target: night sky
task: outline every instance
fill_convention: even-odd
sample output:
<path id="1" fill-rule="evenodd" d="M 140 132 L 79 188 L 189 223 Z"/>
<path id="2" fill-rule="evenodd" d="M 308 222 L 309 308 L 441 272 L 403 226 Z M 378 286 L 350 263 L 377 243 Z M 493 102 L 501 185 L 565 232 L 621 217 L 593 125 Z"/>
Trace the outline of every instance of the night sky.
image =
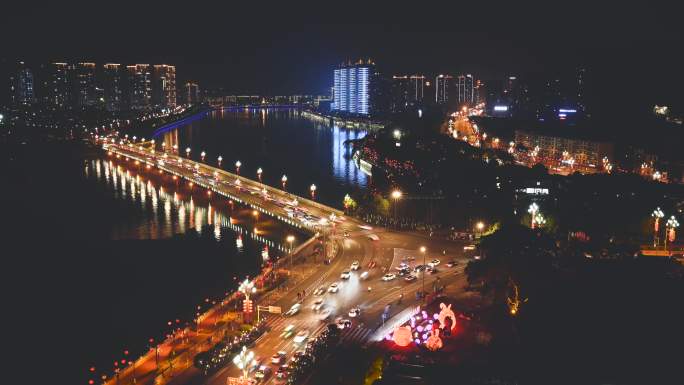
<path id="1" fill-rule="evenodd" d="M 27 12 L 27 18 L 11 18 L 1 27 L 13 37 L 4 39 L 6 57 L 37 61 L 58 60 L 73 61 L 165 63 L 176 64 L 179 80 L 197 80 L 203 88 L 224 87 L 230 93 L 290 94 L 323 92 L 331 83 L 332 68 L 346 58 L 372 57 L 386 73 L 412 72 L 429 74 L 469 72 L 482 79 L 494 79 L 509 75 L 549 73 L 581 66 L 588 68 L 595 84 L 597 98 L 609 101 L 611 106 L 647 106 L 657 103 L 676 104 L 681 101 L 683 32 L 676 19 L 677 11 L 650 3 L 649 8 L 612 7 L 571 2 L 539 6 L 512 4 L 503 7 L 491 2 L 479 10 L 460 5 L 448 8 L 420 3 L 398 15 L 399 3 L 381 9 L 367 5 L 356 7 L 352 3 L 320 2 L 316 8 L 273 6 L 266 3 L 251 8 L 225 5 L 206 7 L 185 3 L 183 8 L 165 2 L 165 6 L 69 7 L 62 4 Z"/>

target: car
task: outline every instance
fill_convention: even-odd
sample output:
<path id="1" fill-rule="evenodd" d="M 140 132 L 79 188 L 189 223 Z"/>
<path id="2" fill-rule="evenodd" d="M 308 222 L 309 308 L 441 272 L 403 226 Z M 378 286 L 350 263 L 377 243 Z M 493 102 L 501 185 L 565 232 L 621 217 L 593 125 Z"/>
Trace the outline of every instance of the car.
<path id="1" fill-rule="evenodd" d="M 300 303 L 295 303 L 285 314 L 285 316 L 292 316 L 299 312 L 301 305 Z"/>
<path id="2" fill-rule="evenodd" d="M 432 261 L 428 263 L 428 267 L 429 266 L 435 267 L 439 265 L 441 261 L 438 259 L 433 259 Z"/>
<path id="3" fill-rule="evenodd" d="M 396 278 L 396 275 L 392 273 L 386 273 L 382 278 L 383 281 L 390 281 Z"/>
<path id="4" fill-rule="evenodd" d="M 329 286 L 328 291 L 328 292 L 333 293 L 337 293 L 338 289 L 339 291 L 338 285 L 337 283 L 333 283 Z"/>
<path id="5" fill-rule="evenodd" d="M 276 372 L 276 377 L 280 379 L 284 379 L 287 378 L 289 371 L 289 366 L 286 364 L 282 364 L 284 365 L 279 366 Z"/>
<path id="6" fill-rule="evenodd" d="M 341 329 L 350 328 L 352 325 L 351 321 L 347 319 L 338 318 L 336 321 L 336 324 L 339 329 Z"/>
<path id="7" fill-rule="evenodd" d="M 320 299 L 315 300 L 312 305 L 312 310 L 316 312 L 320 311 L 324 306 L 324 303 L 322 298 L 318 298 Z"/>
<path id="8" fill-rule="evenodd" d="M 476 245 L 474 245 L 470 244 L 472 245 L 467 245 L 463 247 L 464 251 L 471 251 L 476 249 Z"/>
<path id="9" fill-rule="evenodd" d="M 372 230 L 373 228 L 371 226 L 365 225 L 358 225 L 359 228 L 366 230 Z"/>
<path id="10" fill-rule="evenodd" d="M 357 317 L 360 313 L 360 308 L 356 307 L 350 309 L 349 314 L 348 312 L 349 317 L 353 318 Z"/>
<path id="11" fill-rule="evenodd" d="M 367 271 L 365 271 L 361 273 L 359 277 L 362 280 L 364 280 L 368 278 L 369 274 Z"/>
<path id="12" fill-rule="evenodd" d="M 325 308 L 327 309 L 322 310 L 321 314 L 320 312 L 319 320 L 322 321 L 327 321 L 330 317 L 332 313 L 331 309 L 329 308 Z"/>
<path id="13" fill-rule="evenodd" d="M 273 364 L 280 365 L 284 360 L 286 356 L 286 352 L 282 351 L 277 351 L 271 358 L 271 363 Z"/>
<path id="14" fill-rule="evenodd" d="M 398 272 L 399 276 L 402 276 L 410 274 L 411 270 L 408 268 L 404 268 L 406 269 L 403 269 Z"/>
<path id="15" fill-rule="evenodd" d="M 341 274 L 341 279 L 349 279 L 350 277 L 350 272 L 348 271 L 343 271 Z"/>
<path id="16" fill-rule="evenodd" d="M 428 267 L 428 269 L 426 270 L 428 274 L 434 274 L 438 273 L 438 269 L 435 267 Z"/>
<path id="17" fill-rule="evenodd" d="M 315 290 L 313 294 L 316 296 L 320 296 L 324 294 L 326 290 L 325 287 L 321 286 Z"/>
<path id="18" fill-rule="evenodd" d="M 424 270 L 425 268 L 425 266 L 421 264 L 422 265 L 416 265 L 414 268 L 414 272 L 419 272 Z"/>
<path id="19" fill-rule="evenodd" d="M 360 264 L 358 260 L 355 260 L 351 265 L 351 270 L 354 271 L 358 270 L 360 266 Z"/>
<path id="20" fill-rule="evenodd" d="M 416 280 L 417 280 L 417 278 L 416 276 L 411 274 L 412 275 L 408 275 L 403 279 L 407 282 L 412 282 Z"/>
<path id="21" fill-rule="evenodd" d="M 457 262 L 455 260 L 451 260 L 446 263 L 447 268 L 448 267 L 453 267 L 457 265 Z"/>
<path id="22" fill-rule="evenodd" d="M 477 255 L 473 256 L 473 259 L 478 260 L 482 259 L 481 258 L 481 256 Z"/>
<path id="23" fill-rule="evenodd" d="M 271 368 L 265 365 L 261 365 L 258 369 L 254 375 L 255 378 L 263 381 L 269 378 L 271 374 Z"/>
<path id="24" fill-rule="evenodd" d="M 290 337 L 294 332 L 294 326 L 292 323 L 285 328 L 284 329 L 280 336 L 282 338 L 286 339 Z"/>
<path id="25" fill-rule="evenodd" d="M 406 263 L 402 262 L 396 267 L 394 268 L 399 271 L 404 270 L 409 268 L 409 265 Z"/>
<path id="26" fill-rule="evenodd" d="M 293 342 L 296 344 L 300 344 L 302 343 L 307 339 L 309 335 L 309 331 L 307 330 L 302 330 L 297 333 L 298 334 L 294 337 Z"/>

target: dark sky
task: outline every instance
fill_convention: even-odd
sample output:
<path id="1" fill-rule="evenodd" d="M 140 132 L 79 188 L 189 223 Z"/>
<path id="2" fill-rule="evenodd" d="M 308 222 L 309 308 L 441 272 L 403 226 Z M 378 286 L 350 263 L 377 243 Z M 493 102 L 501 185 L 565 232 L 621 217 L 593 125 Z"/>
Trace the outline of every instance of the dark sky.
<path id="1" fill-rule="evenodd" d="M 266 1 L 250 7 L 226 4 L 207 6 L 183 3 L 182 7 L 167 2 L 157 6 L 134 4 L 102 7 L 94 4 L 82 7 L 59 5 L 27 10 L 26 18 L 10 18 L 2 25 L 7 57 L 29 60 L 82 60 L 149 63 L 164 62 L 176 64 L 179 80 L 196 79 L 203 88 L 222 86 L 231 92 L 276 93 L 321 92 L 331 81 L 332 67 L 346 58 L 371 57 L 387 72 L 457 73 L 466 70 L 485 80 L 512 74 L 551 72 L 580 65 L 589 68 L 602 98 L 614 97 L 627 103 L 681 103 L 684 38 L 677 10 L 651 2 L 647 6 L 603 6 L 593 3 L 561 2 L 545 5 L 508 2 L 503 6 L 491 1 L 476 9 L 459 4 L 449 7 L 418 2 L 408 7 L 395 2 L 381 8 L 367 3 L 318 2 L 316 7 L 298 7 L 282 3 L 276 8 Z"/>

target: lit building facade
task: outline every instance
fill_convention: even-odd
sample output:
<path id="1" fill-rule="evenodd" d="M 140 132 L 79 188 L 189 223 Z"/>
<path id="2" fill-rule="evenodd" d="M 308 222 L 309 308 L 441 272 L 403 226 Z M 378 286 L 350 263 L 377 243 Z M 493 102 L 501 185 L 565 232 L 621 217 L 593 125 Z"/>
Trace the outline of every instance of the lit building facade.
<path id="1" fill-rule="evenodd" d="M 49 80 L 47 80 L 46 91 L 47 95 L 47 104 L 53 107 L 61 109 L 69 107 L 71 97 L 69 76 L 70 66 L 66 63 L 51 63 L 49 70 Z"/>
<path id="2" fill-rule="evenodd" d="M 128 97 L 130 105 L 130 109 L 135 110 L 141 110 L 150 108 L 151 104 L 151 98 L 152 94 L 150 66 L 146 64 L 127 65 L 128 79 Z"/>
<path id="3" fill-rule="evenodd" d="M 201 102 L 200 97 L 200 92 L 198 84 L 194 82 L 187 82 L 185 86 L 186 98 L 186 103 L 189 105 L 193 105 L 197 104 Z"/>
<path id="4" fill-rule="evenodd" d="M 35 101 L 34 86 L 34 80 L 33 73 L 30 69 L 26 68 L 21 68 L 17 75 L 16 89 L 17 97 L 17 103 L 26 105 L 31 104 Z"/>
<path id="5" fill-rule="evenodd" d="M 76 69 L 74 81 L 74 91 L 76 107 L 81 108 L 95 105 L 97 101 L 96 96 L 96 92 L 95 73 L 96 67 L 95 63 L 87 63 L 81 62 L 76 65 Z"/>
<path id="6" fill-rule="evenodd" d="M 409 77 L 411 90 L 410 100 L 416 102 L 422 102 L 424 98 L 424 92 L 426 83 L 425 76 L 421 75 L 413 75 Z"/>
<path id="7" fill-rule="evenodd" d="M 163 64 L 161 65 L 154 65 L 152 86 L 153 94 L 152 102 L 155 107 L 168 108 L 176 108 L 176 79 L 175 66 Z"/>
<path id="8" fill-rule="evenodd" d="M 120 64 L 109 63 L 104 64 L 103 73 L 103 77 L 105 108 L 109 111 L 118 111 L 122 109 L 123 93 L 122 88 L 121 71 Z"/>
<path id="9" fill-rule="evenodd" d="M 457 102 L 460 104 L 476 104 L 475 87 L 475 82 L 473 77 L 470 73 L 466 75 L 459 75 L 457 78 L 456 88 L 457 90 Z"/>
<path id="10" fill-rule="evenodd" d="M 440 74 L 436 76 L 435 83 L 435 102 L 438 104 L 444 104 L 448 103 L 453 84 L 453 76 Z"/>
<path id="11" fill-rule="evenodd" d="M 373 62 L 369 60 L 367 61 L 359 61 L 355 63 L 347 63 L 334 70 L 334 101 L 331 108 L 334 111 L 356 115 L 369 116 L 371 112 L 371 80 L 375 72 L 375 66 Z"/>

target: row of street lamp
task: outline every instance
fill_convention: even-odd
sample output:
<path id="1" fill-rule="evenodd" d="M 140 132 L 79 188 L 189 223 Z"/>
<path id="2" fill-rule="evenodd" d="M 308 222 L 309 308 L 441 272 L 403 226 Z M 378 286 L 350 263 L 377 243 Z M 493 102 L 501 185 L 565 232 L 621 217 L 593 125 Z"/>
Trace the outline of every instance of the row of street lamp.
<path id="1" fill-rule="evenodd" d="M 676 235 L 676 229 L 679 227 L 679 223 L 673 214 L 666 222 L 666 226 L 664 242 L 664 249 L 667 249 L 667 241 L 674 242 Z M 659 231 L 660 221 L 665 215 L 663 211 L 658 206 L 652 213 L 651 215 L 654 219 L 654 242 L 653 244 L 654 248 L 657 248 L 659 244 Z"/>

